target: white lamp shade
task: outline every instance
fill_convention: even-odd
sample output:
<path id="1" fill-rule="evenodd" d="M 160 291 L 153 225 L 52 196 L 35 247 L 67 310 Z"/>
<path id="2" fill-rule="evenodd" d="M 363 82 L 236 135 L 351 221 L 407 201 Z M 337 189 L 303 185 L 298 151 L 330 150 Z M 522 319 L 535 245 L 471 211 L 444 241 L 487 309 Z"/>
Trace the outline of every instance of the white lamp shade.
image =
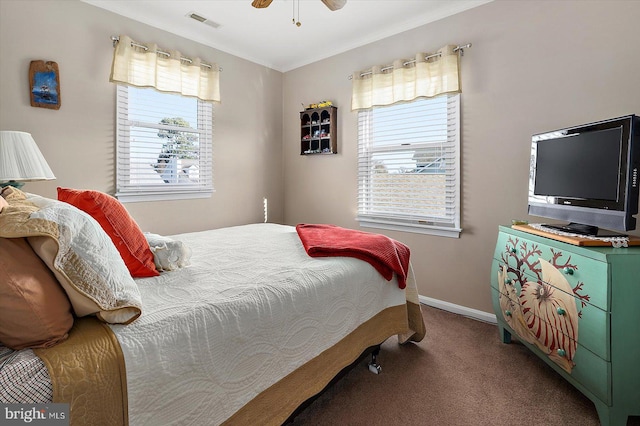
<path id="1" fill-rule="evenodd" d="M 33 138 L 30 133 L 15 131 L 0 131 L 0 182 L 7 181 L 24 181 L 51 180 L 56 178 L 47 163 Z"/>

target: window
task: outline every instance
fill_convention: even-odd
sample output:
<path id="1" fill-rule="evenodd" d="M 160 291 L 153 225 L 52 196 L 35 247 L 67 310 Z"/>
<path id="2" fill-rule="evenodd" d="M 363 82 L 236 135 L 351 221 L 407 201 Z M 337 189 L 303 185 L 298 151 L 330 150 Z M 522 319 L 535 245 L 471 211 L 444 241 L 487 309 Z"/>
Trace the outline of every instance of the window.
<path id="1" fill-rule="evenodd" d="M 409 102 L 358 110 L 359 181 L 358 202 L 358 219 L 363 226 L 447 236 L 457 238 L 460 232 L 459 123 L 459 94 L 448 94 L 430 98 L 419 98 Z"/>
<path id="2" fill-rule="evenodd" d="M 132 86 L 118 85 L 117 92 L 117 189 L 116 196 L 123 201 L 146 201 L 170 199 L 202 198 L 209 197 L 213 190 L 212 161 L 212 143 L 213 107 L 210 102 L 204 102 L 196 98 L 158 91 L 152 88 L 141 88 Z"/>

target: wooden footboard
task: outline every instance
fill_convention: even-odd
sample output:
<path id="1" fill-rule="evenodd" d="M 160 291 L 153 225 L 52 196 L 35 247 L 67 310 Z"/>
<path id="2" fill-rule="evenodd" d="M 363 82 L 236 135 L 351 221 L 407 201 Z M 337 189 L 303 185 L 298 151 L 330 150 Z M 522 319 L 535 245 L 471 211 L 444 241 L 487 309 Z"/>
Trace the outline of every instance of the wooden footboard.
<path id="1" fill-rule="evenodd" d="M 45 349 L 34 349 L 35 354 L 45 363 L 52 381 L 53 389 L 53 403 L 70 403 L 70 424 L 81 426 L 117 426 L 128 425 L 127 394 L 126 378 L 124 358 L 119 345 L 111 329 L 105 324 L 92 317 L 77 318 L 67 340 L 51 348 Z"/>

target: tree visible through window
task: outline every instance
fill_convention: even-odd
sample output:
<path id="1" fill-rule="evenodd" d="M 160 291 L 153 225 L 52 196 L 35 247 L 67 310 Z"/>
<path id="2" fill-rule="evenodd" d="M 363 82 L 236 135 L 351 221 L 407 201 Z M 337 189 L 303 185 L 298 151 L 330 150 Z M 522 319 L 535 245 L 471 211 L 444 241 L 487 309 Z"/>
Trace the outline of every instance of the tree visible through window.
<path id="1" fill-rule="evenodd" d="M 212 127 L 213 115 L 211 103 L 201 101 L 195 98 L 160 92 L 154 89 L 129 86 L 118 86 L 118 159 L 117 196 L 125 201 L 206 197 L 213 191 L 212 174 Z"/>
<path id="2" fill-rule="evenodd" d="M 167 141 L 163 143 L 161 151 L 154 166 L 157 172 L 162 176 L 165 183 L 178 182 L 181 174 L 185 174 L 188 179 L 187 169 L 192 166 L 197 166 L 197 161 L 187 162 L 181 165 L 179 174 L 178 169 L 178 162 L 181 160 L 198 160 L 197 136 L 177 130 L 159 129 L 157 136 Z M 159 124 L 174 127 L 191 128 L 190 124 L 183 117 L 174 117 L 172 118 L 163 118 Z"/>

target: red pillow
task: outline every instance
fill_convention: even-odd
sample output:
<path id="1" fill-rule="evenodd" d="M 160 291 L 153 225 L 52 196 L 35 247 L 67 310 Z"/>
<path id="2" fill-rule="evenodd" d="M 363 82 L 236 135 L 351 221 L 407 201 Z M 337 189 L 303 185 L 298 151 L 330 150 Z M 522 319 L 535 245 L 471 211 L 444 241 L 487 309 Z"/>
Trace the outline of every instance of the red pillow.
<path id="1" fill-rule="evenodd" d="M 95 219 L 109 236 L 123 259 L 132 277 L 145 277 L 158 276 L 159 274 L 155 266 L 153 254 L 145 237 L 135 221 L 121 203 L 110 195 L 95 190 L 80 190 L 57 187 L 58 199 L 74 206 L 87 213 Z"/>

